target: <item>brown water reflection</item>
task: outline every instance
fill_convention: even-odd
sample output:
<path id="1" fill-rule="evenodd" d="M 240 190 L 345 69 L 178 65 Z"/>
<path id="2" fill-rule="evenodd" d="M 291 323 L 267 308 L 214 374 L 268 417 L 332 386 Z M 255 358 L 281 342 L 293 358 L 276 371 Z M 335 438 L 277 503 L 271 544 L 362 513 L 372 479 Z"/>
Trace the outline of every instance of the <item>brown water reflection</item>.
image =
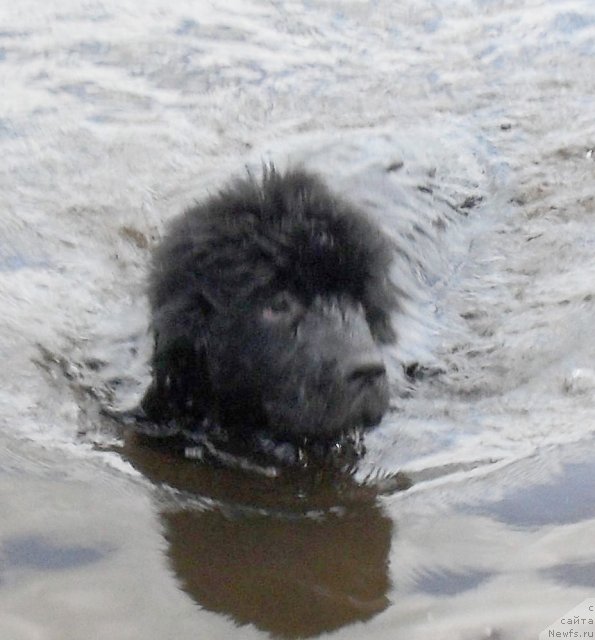
<path id="1" fill-rule="evenodd" d="M 272 478 L 234 469 L 218 468 L 181 458 L 176 454 L 128 440 L 123 453 L 135 467 L 158 486 L 172 488 L 177 491 L 164 491 L 160 512 L 169 546 L 168 555 L 184 589 L 199 604 L 209 610 L 231 616 L 238 624 L 252 623 L 262 630 L 287 638 L 308 637 L 371 618 L 388 607 L 388 559 L 394 523 L 382 511 L 376 490 L 356 484 L 348 474 L 319 469 L 300 470 Z"/>

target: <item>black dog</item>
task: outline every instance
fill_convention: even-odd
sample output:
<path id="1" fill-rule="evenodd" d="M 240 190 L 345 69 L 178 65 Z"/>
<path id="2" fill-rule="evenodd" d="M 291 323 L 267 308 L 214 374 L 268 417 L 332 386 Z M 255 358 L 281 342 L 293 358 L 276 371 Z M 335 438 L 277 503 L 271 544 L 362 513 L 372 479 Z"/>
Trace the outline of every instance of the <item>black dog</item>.
<path id="1" fill-rule="evenodd" d="M 360 211 L 330 192 L 318 178 L 300 169 L 281 174 L 272 167 L 265 169 L 261 181 L 251 176 L 237 181 L 175 219 L 154 255 L 149 290 L 154 335 L 153 380 L 141 404 L 148 419 L 158 424 L 184 423 L 186 429 L 198 429 L 202 423 L 219 424 L 231 433 L 248 435 L 257 431 L 291 441 L 333 441 L 354 428 L 377 425 L 388 408 L 388 382 L 378 345 L 396 339 L 389 316 L 397 306 L 397 290 L 387 277 L 393 250 L 386 237 Z"/>

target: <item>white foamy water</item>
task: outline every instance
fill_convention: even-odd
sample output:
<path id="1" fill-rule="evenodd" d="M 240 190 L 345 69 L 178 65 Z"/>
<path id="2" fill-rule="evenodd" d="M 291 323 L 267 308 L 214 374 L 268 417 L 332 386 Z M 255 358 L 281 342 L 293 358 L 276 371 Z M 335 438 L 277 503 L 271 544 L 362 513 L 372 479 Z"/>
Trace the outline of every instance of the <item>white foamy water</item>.
<path id="1" fill-rule="evenodd" d="M 221 613 L 246 622 L 232 607 L 201 602 L 177 567 L 174 579 L 150 487 L 117 452 L 97 451 L 118 441 L 98 419 L 97 405 L 129 406 L 139 398 L 148 380 L 149 339 L 143 286 L 149 254 L 168 219 L 233 175 L 272 159 L 281 165 L 301 163 L 324 174 L 333 188 L 357 202 L 379 221 L 400 249 L 392 277 L 410 296 L 396 322 L 400 343 L 386 352 L 393 378 L 393 410 L 367 441 L 368 453 L 359 468 L 360 478 L 406 472 L 415 481 L 411 490 L 381 499 L 380 510 L 391 523 L 388 605 L 372 619 L 336 628 L 337 638 L 531 638 L 595 590 L 593 457 L 595 416 L 595 9 L 589 0 L 499 0 L 332 2 L 166 2 L 33 0 L 0 7 L 0 426 L 0 471 L 5 517 L 0 533 L 0 634 L 9 638 L 121 638 L 262 637 L 267 625 L 254 620 L 238 628 Z M 57 539 L 69 548 L 99 550 L 102 559 L 53 571 L 9 559 L 15 541 L 48 538 L 45 555 L 60 556 Z M 409 381 L 402 368 L 416 363 L 423 376 Z M 127 594 L 120 603 L 114 594 L 123 580 Z M 126 542 L 129 531 L 141 542 L 138 548 Z"/>

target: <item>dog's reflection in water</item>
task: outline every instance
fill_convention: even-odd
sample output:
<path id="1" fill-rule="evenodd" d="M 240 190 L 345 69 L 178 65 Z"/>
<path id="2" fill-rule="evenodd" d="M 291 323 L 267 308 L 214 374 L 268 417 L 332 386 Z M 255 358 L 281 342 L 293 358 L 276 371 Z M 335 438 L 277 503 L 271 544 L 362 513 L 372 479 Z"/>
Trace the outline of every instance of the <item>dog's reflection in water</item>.
<path id="1" fill-rule="evenodd" d="M 142 444 L 132 435 L 125 444 L 124 456 L 140 471 L 158 486 L 166 487 L 160 511 L 169 547 L 168 554 L 174 569 L 187 593 L 204 608 L 230 616 L 239 624 L 252 624 L 277 636 L 292 638 L 313 636 L 373 617 L 387 607 L 389 582 L 387 565 L 392 533 L 392 523 L 379 506 L 377 489 L 356 484 L 347 473 L 311 468 L 285 472 L 275 477 L 187 460 L 167 448 Z"/>

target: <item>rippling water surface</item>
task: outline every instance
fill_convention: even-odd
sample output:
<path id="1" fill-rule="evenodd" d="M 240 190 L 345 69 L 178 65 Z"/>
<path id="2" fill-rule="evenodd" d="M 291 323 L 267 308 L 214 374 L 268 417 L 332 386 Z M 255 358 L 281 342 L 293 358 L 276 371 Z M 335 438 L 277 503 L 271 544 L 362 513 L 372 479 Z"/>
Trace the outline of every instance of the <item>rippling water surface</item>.
<path id="1" fill-rule="evenodd" d="M 535 638 L 552 621 L 595 593 L 595 169 L 595 8 L 590 0 L 251 1 L 211 2 L 27 0 L 0 8 L 0 427 L 0 637 L 15 640 L 313 637 L 462 640 Z M 397 322 L 401 341 L 386 354 L 393 377 L 392 411 L 366 441 L 367 453 L 352 475 L 324 469 L 286 471 L 275 477 L 235 468 L 215 468 L 124 440 L 98 407 L 131 407 L 147 385 L 149 346 L 144 280 L 148 256 L 166 221 L 190 202 L 217 188 L 228 176 L 273 159 L 280 165 L 305 163 L 370 212 L 402 248 L 392 276 L 411 296 Z"/>

